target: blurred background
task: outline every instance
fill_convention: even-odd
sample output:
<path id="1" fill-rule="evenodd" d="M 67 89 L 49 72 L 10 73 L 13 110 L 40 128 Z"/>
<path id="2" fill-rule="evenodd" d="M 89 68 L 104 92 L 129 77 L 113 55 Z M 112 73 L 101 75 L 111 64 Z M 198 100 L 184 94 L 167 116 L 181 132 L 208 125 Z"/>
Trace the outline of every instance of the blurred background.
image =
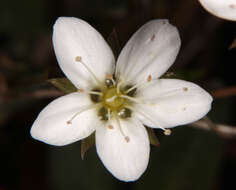
<path id="1" fill-rule="evenodd" d="M 50 101 L 63 94 L 47 82 L 49 78 L 64 77 L 59 68 L 53 51 L 51 38 L 53 22 L 60 16 L 70 16 L 82 18 L 93 26 L 107 39 L 113 30 L 116 34 L 122 48 L 131 35 L 142 25 L 151 19 L 158 18 L 166 18 L 179 29 L 182 42 L 182 47 L 175 63 L 171 70 L 175 72 L 176 77 L 195 82 L 203 87 L 215 97 L 212 109 L 208 116 L 215 123 L 222 123 L 226 125 L 236 126 L 236 98 L 236 79 L 235 75 L 236 49 L 230 47 L 236 35 L 236 22 L 231 22 L 212 16 L 201 7 L 197 0 L 47 0 L 0 0 L 0 7 L 0 190 L 56 190 L 101 189 L 105 190 L 116 189 L 126 189 L 137 190 L 146 189 L 169 190 L 231 190 L 235 188 L 236 157 L 236 137 L 226 136 L 217 133 L 213 130 L 209 131 L 190 126 L 179 127 L 173 130 L 171 136 L 164 136 L 159 130 L 155 131 L 160 141 L 160 147 L 152 147 L 149 165 L 145 173 L 137 182 L 129 183 L 124 183 L 117 180 L 106 170 L 97 156 L 95 146 L 86 153 L 84 161 L 80 157 L 80 141 L 64 147 L 55 147 L 38 142 L 32 139 L 29 132 L 32 124 L 38 114 Z"/>

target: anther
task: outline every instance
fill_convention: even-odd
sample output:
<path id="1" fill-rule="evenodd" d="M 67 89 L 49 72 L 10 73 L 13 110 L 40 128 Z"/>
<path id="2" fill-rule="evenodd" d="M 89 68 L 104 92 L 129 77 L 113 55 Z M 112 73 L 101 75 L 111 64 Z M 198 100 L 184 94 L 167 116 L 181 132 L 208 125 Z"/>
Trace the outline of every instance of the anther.
<path id="1" fill-rule="evenodd" d="M 113 76 L 111 74 L 107 73 L 106 74 L 106 79 L 111 79 L 109 80 L 113 79 Z"/>
<path id="2" fill-rule="evenodd" d="M 154 33 L 151 38 L 151 41 L 154 41 L 155 37 L 156 37 Z"/>
<path id="3" fill-rule="evenodd" d="M 114 127 L 112 125 L 108 125 L 109 130 L 110 129 L 114 129 Z"/>
<path id="4" fill-rule="evenodd" d="M 148 75 L 147 80 L 147 82 L 150 82 L 152 80 L 152 76 L 150 75 Z"/>
<path id="5" fill-rule="evenodd" d="M 235 4 L 231 4 L 228 6 L 232 9 L 235 9 L 236 7 L 236 5 Z"/>
<path id="6" fill-rule="evenodd" d="M 76 56 L 75 60 L 78 62 L 81 62 L 82 61 L 82 57 L 80 56 Z"/>
<path id="7" fill-rule="evenodd" d="M 125 140 L 127 143 L 130 141 L 130 138 L 127 136 L 126 135 Z"/>
<path id="8" fill-rule="evenodd" d="M 113 75 L 112 75 L 108 73 L 106 73 L 106 78 L 105 82 L 107 87 L 114 86 L 116 83 L 114 79 L 113 80 Z"/>
<path id="9" fill-rule="evenodd" d="M 167 136 L 171 135 L 171 130 L 169 129 L 165 129 L 164 132 L 165 135 Z"/>
<path id="10" fill-rule="evenodd" d="M 78 89 L 77 92 L 79 93 L 83 93 L 85 91 L 82 89 Z"/>
<path id="11" fill-rule="evenodd" d="M 185 87 L 183 89 L 185 92 L 189 90 L 187 89 L 189 88 Z"/>
<path id="12" fill-rule="evenodd" d="M 65 122 L 69 125 L 73 123 L 70 121 Z"/>

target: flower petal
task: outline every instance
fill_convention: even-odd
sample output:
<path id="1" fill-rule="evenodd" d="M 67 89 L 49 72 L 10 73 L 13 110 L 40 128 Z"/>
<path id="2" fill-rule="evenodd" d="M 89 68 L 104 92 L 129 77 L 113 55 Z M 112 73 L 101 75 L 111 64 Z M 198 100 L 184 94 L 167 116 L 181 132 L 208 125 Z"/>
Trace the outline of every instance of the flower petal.
<path id="1" fill-rule="evenodd" d="M 149 22 L 140 28 L 131 38 L 125 46 L 122 51 L 118 59 L 117 64 L 116 74 L 119 75 L 120 74 L 124 81 L 134 82 L 138 83 L 138 82 L 146 80 L 150 74 L 154 78 L 158 78 L 167 71 L 167 69 L 171 66 L 175 59 L 179 50 L 181 42 L 177 28 L 170 24 L 169 24 L 168 20 L 154 20 Z"/>
<path id="2" fill-rule="evenodd" d="M 94 85 L 97 85 L 93 77 L 80 62 L 76 61 L 76 57 L 81 57 L 84 64 L 94 73 L 99 80 L 103 82 L 105 79 L 106 73 L 113 74 L 114 70 L 114 57 L 112 52 L 110 48 L 103 38 L 94 28 L 84 21 L 80 19 L 69 17 L 60 17 L 56 22 L 54 26 L 53 39 L 53 43 L 56 56 L 59 64 L 61 68 L 65 74 L 72 82 L 77 88 L 81 88 L 94 87 Z"/>
<path id="3" fill-rule="evenodd" d="M 206 91 L 197 85 L 193 83 L 181 80 L 173 79 L 161 79 L 159 80 L 154 80 L 144 87 L 139 90 L 137 97 L 140 98 L 145 98 L 146 104 L 136 104 L 134 109 L 137 111 L 136 115 L 145 125 L 156 128 L 166 128 L 173 127 L 190 123 L 200 119 L 201 118 L 206 115 L 211 108 L 212 98 Z"/>
<path id="4" fill-rule="evenodd" d="M 133 181 L 138 179 L 146 169 L 148 164 L 149 158 L 150 147 L 148 137 L 146 130 L 142 124 L 137 120 L 133 121 L 127 120 L 120 120 L 120 124 L 123 131 L 125 135 L 129 137 L 129 143 L 124 139 L 124 135 L 122 135 L 118 125 L 114 120 L 112 123 L 113 129 L 109 129 L 108 127 L 101 127 L 96 130 L 96 144 L 97 152 L 100 158 L 107 169 L 117 178 L 124 181 Z"/>
<path id="5" fill-rule="evenodd" d="M 77 115 L 73 120 L 71 124 L 67 123 L 74 115 L 87 107 L 91 102 L 86 94 L 73 93 L 61 97 L 55 100 L 48 105 L 42 110 L 33 124 L 31 129 L 31 133 L 32 137 L 38 140 L 49 144 L 54 145 L 60 146 L 69 144 L 84 138 L 90 135 L 94 131 L 96 126 L 100 124 L 96 113 L 95 109 L 89 109 Z"/>
<path id="6" fill-rule="evenodd" d="M 204 8 L 212 14 L 218 17 L 223 18 L 229 20 L 231 20 L 236 21 L 236 1 L 234 0 L 199 0 L 199 1 Z"/>

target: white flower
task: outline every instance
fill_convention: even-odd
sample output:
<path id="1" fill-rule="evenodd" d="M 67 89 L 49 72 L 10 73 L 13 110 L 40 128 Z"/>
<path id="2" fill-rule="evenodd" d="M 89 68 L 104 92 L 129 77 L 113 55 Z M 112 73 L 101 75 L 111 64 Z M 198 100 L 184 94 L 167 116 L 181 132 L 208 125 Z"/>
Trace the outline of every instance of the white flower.
<path id="1" fill-rule="evenodd" d="M 223 18 L 229 20 L 236 21 L 236 0 L 199 0 L 199 1 L 204 8 L 212 14 L 218 17 Z"/>
<path id="2" fill-rule="evenodd" d="M 94 28 L 84 21 L 76 18 L 61 17 L 55 22 L 53 36 L 53 43 L 58 63 L 65 74 L 78 89 L 78 91 L 59 98 L 50 103 L 38 116 L 31 129 L 31 135 L 36 139 L 52 145 L 63 146 L 85 138 L 95 131 L 97 152 L 105 167 L 117 178 L 124 181 L 133 181 L 138 179 L 146 169 L 149 159 L 150 146 L 148 136 L 144 125 L 154 128 L 160 128 L 169 132 L 168 128 L 189 123 L 197 120 L 207 114 L 211 107 L 212 97 L 200 87 L 190 82 L 174 79 L 158 79 L 174 62 L 180 47 L 180 38 L 177 29 L 166 20 L 153 20 L 141 27 L 128 42 L 122 51 L 117 61 L 116 66 L 112 51 L 103 38 Z"/>

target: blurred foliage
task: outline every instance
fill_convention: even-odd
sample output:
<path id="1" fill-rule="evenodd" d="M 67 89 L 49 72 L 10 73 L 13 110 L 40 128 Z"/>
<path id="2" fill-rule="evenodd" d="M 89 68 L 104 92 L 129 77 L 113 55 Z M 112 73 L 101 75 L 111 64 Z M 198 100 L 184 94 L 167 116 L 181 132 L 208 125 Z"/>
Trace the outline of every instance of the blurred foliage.
<path id="1" fill-rule="evenodd" d="M 0 1 L 0 154 L 1 168 L 0 181 L 0 190 L 43 190 L 104 189 L 148 189 L 171 190 L 222 190 L 234 189 L 234 175 L 236 168 L 236 140 L 222 140 L 213 133 L 190 128 L 189 126 L 179 127 L 173 130 L 171 136 L 163 136 L 161 131 L 154 131 L 160 142 L 160 147 L 152 147 L 149 166 L 145 173 L 137 182 L 129 183 L 124 183 L 117 180 L 105 169 L 98 157 L 94 148 L 87 152 L 84 161 L 81 160 L 81 141 L 64 147 L 54 147 L 36 141 L 31 138 L 29 133 L 31 125 L 39 113 L 50 101 L 63 94 L 49 84 L 48 80 L 58 88 L 66 93 L 76 90 L 73 85 L 65 89 L 61 83 L 70 84 L 64 77 L 57 64 L 51 41 L 52 26 L 58 16 L 72 16 L 82 18 L 92 24 L 108 41 L 116 55 L 137 28 L 149 20 L 155 18 L 167 18 L 179 29 L 182 42 L 182 47 L 174 65 L 169 71 L 175 74 L 167 77 L 186 79 L 197 83 L 210 91 L 232 85 L 236 83 L 234 64 L 236 59 L 236 48 L 229 49 L 236 36 L 236 23 L 222 20 L 207 13 L 196 0 L 70 0 L 21 0 Z M 214 121 L 235 125 L 235 97 L 214 100 L 212 111 L 208 115 Z"/>

